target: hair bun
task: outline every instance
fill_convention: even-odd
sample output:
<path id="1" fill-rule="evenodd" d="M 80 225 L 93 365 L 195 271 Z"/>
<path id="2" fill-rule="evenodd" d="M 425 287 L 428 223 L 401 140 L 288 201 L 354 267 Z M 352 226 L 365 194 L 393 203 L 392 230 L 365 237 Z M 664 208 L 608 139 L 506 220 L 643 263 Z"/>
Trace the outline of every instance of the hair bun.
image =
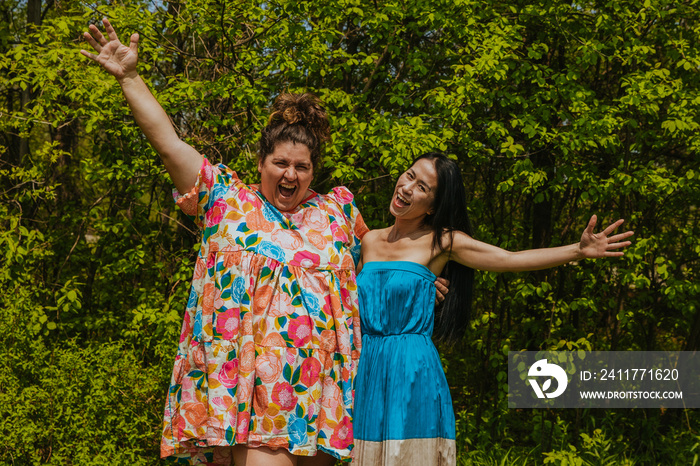
<path id="1" fill-rule="evenodd" d="M 321 143 L 330 139 L 330 129 L 327 115 L 319 98 L 311 93 L 296 94 L 294 93 L 283 93 L 278 96 L 273 105 L 268 125 L 273 126 L 280 124 L 294 125 L 301 124 L 311 131 Z"/>
<path id="2" fill-rule="evenodd" d="M 298 108 L 293 106 L 285 108 L 282 114 L 282 118 L 290 125 L 302 122 L 304 119 L 304 115 L 300 112 Z"/>

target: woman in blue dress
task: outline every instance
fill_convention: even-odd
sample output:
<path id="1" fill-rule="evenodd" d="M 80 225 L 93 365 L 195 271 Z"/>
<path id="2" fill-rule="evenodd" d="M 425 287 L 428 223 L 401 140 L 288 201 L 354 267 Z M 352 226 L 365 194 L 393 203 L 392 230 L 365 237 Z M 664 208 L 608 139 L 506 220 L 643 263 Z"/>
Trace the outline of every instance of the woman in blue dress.
<path id="1" fill-rule="evenodd" d="M 474 269 L 500 272 L 539 270 L 586 258 L 618 257 L 624 253 L 614 250 L 628 246 L 632 231 L 610 236 L 624 221 L 618 220 L 599 233 L 594 233 L 597 217 L 592 216 L 578 243 L 558 247 L 511 252 L 476 240 L 471 237 L 466 207 L 465 191 L 458 166 L 443 154 L 431 153 L 419 157 L 397 182 L 390 207 L 395 223 L 391 227 L 371 231 L 363 237 L 358 284 L 363 347 L 356 380 L 354 418 L 355 449 L 354 464 L 369 465 L 456 465 L 455 420 L 449 391 L 437 351 L 431 340 L 434 325 L 435 279 L 445 271 L 450 283 L 450 290 L 436 320 L 436 334 L 448 339 L 464 331 L 468 314 Z"/>

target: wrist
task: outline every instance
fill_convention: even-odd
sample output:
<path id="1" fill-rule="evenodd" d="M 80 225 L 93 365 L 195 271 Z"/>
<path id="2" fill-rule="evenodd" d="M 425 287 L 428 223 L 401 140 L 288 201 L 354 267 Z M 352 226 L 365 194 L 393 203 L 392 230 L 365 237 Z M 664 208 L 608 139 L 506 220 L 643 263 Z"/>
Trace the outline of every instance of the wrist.
<path id="1" fill-rule="evenodd" d="M 135 71 L 128 72 L 121 76 L 117 78 L 118 83 L 122 86 L 128 85 L 141 79 L 137 71 L 133 70 Z"/>

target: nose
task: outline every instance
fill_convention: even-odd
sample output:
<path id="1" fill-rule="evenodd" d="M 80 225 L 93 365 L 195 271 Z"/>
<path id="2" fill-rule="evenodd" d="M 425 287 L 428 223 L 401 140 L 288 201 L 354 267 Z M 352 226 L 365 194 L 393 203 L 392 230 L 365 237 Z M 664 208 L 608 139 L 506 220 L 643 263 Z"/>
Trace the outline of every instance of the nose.
<path id="1" fill-rule="evenodd" d="M 286 180 L 292 181 L 296 180 L 297 176 L 296 169 L 292 166 L 288 166 L 285 171 L 284 176 Z"/>

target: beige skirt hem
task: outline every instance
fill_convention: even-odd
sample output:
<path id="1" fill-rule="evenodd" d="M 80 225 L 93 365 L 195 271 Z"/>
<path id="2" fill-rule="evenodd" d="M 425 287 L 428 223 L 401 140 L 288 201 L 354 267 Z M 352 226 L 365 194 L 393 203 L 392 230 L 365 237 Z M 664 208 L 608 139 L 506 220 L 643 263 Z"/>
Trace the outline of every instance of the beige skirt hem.
<path id="1" fill-rule="evenodd" d="M 364 466 L 408 466 L 412 465 L 429 466 L 456 466 L 456 445 L 454 439 L 438 438 L 420 439 L 386 440 L 381 442 L 365 441 L 356 439 L 353 454 L 354 458 L 351 465 Z"/>

